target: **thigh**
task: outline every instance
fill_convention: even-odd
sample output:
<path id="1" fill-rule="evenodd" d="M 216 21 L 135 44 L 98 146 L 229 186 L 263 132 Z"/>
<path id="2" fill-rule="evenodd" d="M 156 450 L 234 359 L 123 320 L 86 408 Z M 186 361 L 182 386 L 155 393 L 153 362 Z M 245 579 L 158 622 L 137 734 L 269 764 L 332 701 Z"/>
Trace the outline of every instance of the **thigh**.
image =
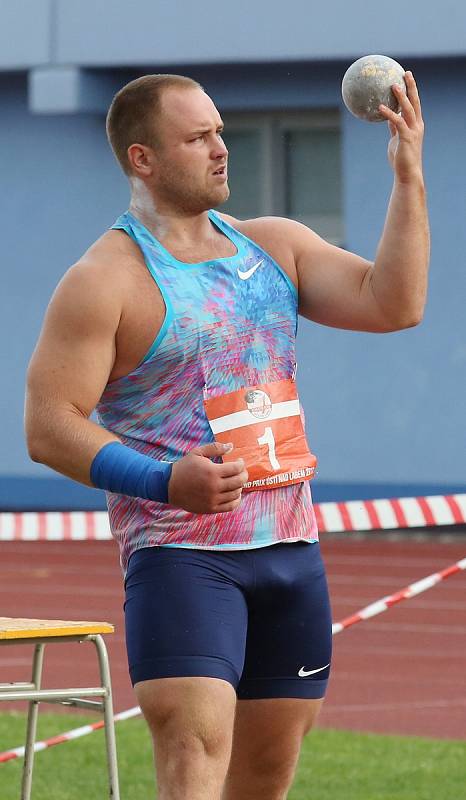
<path id="1" fill-rule="evenodd" d="M 330 671 L 332 641 L 331 614 L 326 577 L 318 543 L 302 542 L 269 547 L 256 555 L 257 575 L 257 589 L 250 603 L 250 612 L 244 671 L 237 691 L 239 699 L 297 698 L 317 700 L 324 697 Z"/>
<path id="2" fill-rule="evenodd" d="M 127 648 L 130 673 L 133 685 L 147 680 L 180 677 L 209 677 L 228 681 L 235 689 L 243 668 L 247 625 L 246 603 L 235 574 L 231 575 L 231 564 L 219 554 L 178 548 L 165 548 L 153 547 L 138 551 L 131 557 L 126 580 L 125 621 Z"/>
<path id="3" fill-rule="evenodd" d="M 293 780 L 299 757 L 303 737 L 315 722 L 323 701 L 319 699 L 304 699 L 282 698 L 275 699 L 241 700 L 237 702 L 234 729 L 233 743 L 229 767 L 222 800 L 236 800 L 241 797 L 250 800 L 288 796 L 287 791 Z"/>
<path id="4" fill-rule="evenodd" d="M 141 681 L 135 685 L 136 695 L 152 734 L 154 750 L 158 796 L 166 798 L 189 798 L 193 800 L 219 799 L 230 759 L 236 698 L 235 690 L 228 682 L 214 678 L 191 677 L 187 678 L 170 678 Z"/>
<path id="5" fill-rule="evenodd" d="M 155 738 L 158 737 L 159 749 L 165 740 L 168 736 L 167 748 L 171 743 L 179 746 L 183 741 L 187 742 L 194 737 L 206 744 L 225 740 L 230 751 L 236 703 L 235 689 L 227 682 L 214 678 L 198 677 L 154 679 L 136 683 L 135 690 L 137 700 Z"/>

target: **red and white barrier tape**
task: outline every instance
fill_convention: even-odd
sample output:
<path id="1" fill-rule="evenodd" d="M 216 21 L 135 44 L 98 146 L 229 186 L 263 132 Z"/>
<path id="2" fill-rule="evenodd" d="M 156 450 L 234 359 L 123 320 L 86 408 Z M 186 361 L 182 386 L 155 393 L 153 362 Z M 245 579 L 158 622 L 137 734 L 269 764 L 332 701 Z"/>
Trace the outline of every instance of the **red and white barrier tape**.
<path id="1" fill-rule="evenodd" d="M 406 587 L 367 606 L 355 613 L 339 622 L 332 625 L 332 634 L 334 635 L 351 626 L 361 621 L 368 619 L 381 613 L 396 604 L 404 600 L 409 599 L 431 588 L 442 581 L 461 571 L 466 569 L 466 558 L 463 559 L 436 573 L 430 575 Z"/>
<path id="2" fill-rule="evenodd" d="M 58 744 L 76 739 L 91 733 L 104 727 L 104 719 L 100 721 L 77 728 L 40 742 L 34 743 L 34 752 L 38 752 Z M 0 764 L 18 758 L 24 757 L 26 747 L 22 746 L 0 753 Z M 138 706 L 119 713 L 114 716 L 115 723 L 141 714 L 141 709 Z"/>
<path id="3" fill-rule="evenodd" d="M 332 625 L 332 636 L 350 626 L 384 612 L 394 605 L 428 590 L 442 581 L 461 571 L 466 569 L 466 556 L 465 558 L 436 573 L 430 575 L 404 588 L 393 594 L 375 602 L 339 622 Z M 84 736 L 96 730 L 103 728 L 105 721 L 101 720 L 95 723 L 84 726 L 40 742 L 36 742 L 34 746 L 34 753 L 52 746 Z M 16 758 L 24 757 L 25 749 L 24 746 L 0 753 L 0 764 Z M 137 706 L 115 715 L 114 720 L 118 721 L 139 715 L 142 710 Z"/>
<path id="4" fill-rule="evenodd" d="M 466 494 L 433 496 L 318 503 L 314 505 L 319 532 L 351 532 L 434 526 L 444 526 L 466 523 Z M 0 512 L 0 541 L 20 540 L 25 541 L 97 540 L 112 539 L 107 512 L 71 512 Z"/>
<path id="5" fill-rule="evenodd" d="M 321 503 L 315 505 L 318 527 L 320 532 L 340 532 L 363 531 L 461 524 L 466 522 L 466 494 L 431 496 Z"/>

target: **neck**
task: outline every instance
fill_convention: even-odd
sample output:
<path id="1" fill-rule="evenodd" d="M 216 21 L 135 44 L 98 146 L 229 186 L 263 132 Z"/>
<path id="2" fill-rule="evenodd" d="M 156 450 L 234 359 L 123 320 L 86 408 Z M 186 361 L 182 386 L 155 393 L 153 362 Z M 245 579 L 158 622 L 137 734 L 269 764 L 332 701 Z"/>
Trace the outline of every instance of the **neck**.
<path id="1" fill-rule="evenodd" d="M 188 212 L 181 209 L 168 208 L 147 192 L 133 191 L 130 202 L 129 211 L 141 221 L 154 235 L 160 241 L 164 243 L 175 239 L 180 246 L 206 241 L 212 238 L 212 226 L 209 219 L 207 210 L 198 213 Z"/>

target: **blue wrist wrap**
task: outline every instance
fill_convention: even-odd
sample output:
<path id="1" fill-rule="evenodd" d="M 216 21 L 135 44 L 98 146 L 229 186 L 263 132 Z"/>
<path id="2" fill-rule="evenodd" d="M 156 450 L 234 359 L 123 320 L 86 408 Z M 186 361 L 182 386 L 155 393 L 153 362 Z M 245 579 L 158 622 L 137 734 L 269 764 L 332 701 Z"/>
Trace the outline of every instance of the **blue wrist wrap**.
<path id="1" fill-rule="evenodd" d="M 168 484 L 172 469 L 172 463 L 158 461 L 140 453 L 118 442 L 110 442 L 102 447 L 95 457 L 91 465 L 90 472 L 91 480 L 95 487 L 112 492 L 145 499 L 168 503 Z"/>

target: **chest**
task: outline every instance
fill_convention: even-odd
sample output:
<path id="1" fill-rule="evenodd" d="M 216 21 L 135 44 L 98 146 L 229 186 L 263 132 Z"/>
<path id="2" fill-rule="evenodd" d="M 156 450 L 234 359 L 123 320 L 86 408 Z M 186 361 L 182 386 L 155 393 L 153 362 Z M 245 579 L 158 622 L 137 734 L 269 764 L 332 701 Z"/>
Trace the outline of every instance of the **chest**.
<path id="1" fill-rule="evenodd" d="M 154 345 L 161 330 L 168 327 L 186 349 L 187 353 L 198 348 L 203 357 L 215 359 L 220 351 L 235 351 L 243 345 L 247 354 L 260 348 L 261 339 L 276 335 L 276 329 L 293 329 L 296 310 L 296 299 L 292 282 L 285 270 L 281 269 L 267 253 L 252 244 L 250 248 L 239 255 L 235 253 L 200 263 L 186 261 L 184 266 L 175 266 L 159 260 L 154 252 L 148 251 L 136 262 L 128 275 L 124 306 L 116 339 L 116 357 L 110 380 L 114 380 L 134 371 Z M 152 275 L 147 266 L 146 260 L 150 263 Z"/>

